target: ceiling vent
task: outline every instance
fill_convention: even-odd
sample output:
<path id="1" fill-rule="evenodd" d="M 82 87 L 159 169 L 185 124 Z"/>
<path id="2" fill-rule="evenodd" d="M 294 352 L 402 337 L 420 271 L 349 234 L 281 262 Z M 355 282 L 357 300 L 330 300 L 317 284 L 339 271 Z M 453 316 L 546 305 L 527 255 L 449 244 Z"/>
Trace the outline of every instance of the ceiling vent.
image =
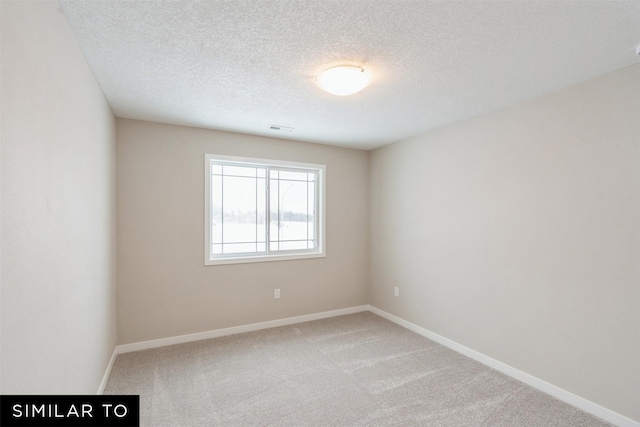
<path id="1" fill-rule="evenodd" d="M 271 124 L 269 128 L 271 130 L 282 132 L 287 132 L 289 133 L 293 131 L 295 129 L 292 127 L 279 125 L 275 125 Z"/>

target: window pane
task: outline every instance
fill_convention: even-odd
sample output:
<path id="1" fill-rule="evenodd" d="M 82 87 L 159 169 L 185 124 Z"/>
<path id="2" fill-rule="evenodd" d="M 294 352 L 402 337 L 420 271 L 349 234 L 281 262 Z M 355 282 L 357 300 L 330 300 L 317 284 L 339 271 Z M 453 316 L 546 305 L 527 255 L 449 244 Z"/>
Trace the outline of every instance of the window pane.
<path id="1" fill-rule="evenodd" d="M 256 227 L 255 223 L 233 223 L 226 220 L 224 227 L 224 234 L 223 232 L 224 239 L 223 244 L 232 243 L 246 243 L 255 242 L 255 235 Z"/>
<path id="2" fill-rule="evenodd" d="M 213 164 L 212 167 L 212 174 L 222 174 L 222 165 L 218 164 Z"/>
<path id="3" fill-rule="evenodd" d="M 256 253 L 256 243 L 232 243 L 230 244 L 223 244 L 223 254 L 248 253 Z"/>
<path id="4" fill-rule="evenodd" d="M 280 240 L 307 240 L 307 221 L 283 221 L 280 225 L 281 236 L 282 236 Z"/>
<path id="5" fill-rule="evenodd" d="M 256 178 L 231 177 L 223 176 L 223 183 L 224 188 L 223 197 L 223 212 L 224 216 L 223 243 L 244 242 L 255 242 L 257 206 L 256 201 Z"/>
<path id="6" fill-rule="evenodd" d="M 313 240 L 315 237 L 315 224 L 311 221 L 310 220 L 307 224 L 307 235 L 309 240 Z"/>
<path id="7" fill-rule="evenodd" d="M 211 177 L 211 210 L 212 208 L 211 217 L 211 233 L 212 243 L 222 243 L 223 227 L 223 216 L 222 211 L 223 207 L 222 202 L 223 189 L 222 188 L 222 177 L 213 175 Z"/>
<path id="8" fill-rule="evenodd" d="M 234 166 L 224 165 L 223 168 L 223 174 L 226 175 L 242 176 L 249 177 L 256 177 L 257 171 L 255 167 Z"/>
<path id="9" fill-rule="evenodd" d="M 279 227 L 280 220 L 279 207 L 279 187 L 278 183 L 279 181 L 275 179 L 270 179 L 270 198 L 269 202 L 270 216 L 270 228 L 269 233 L 271 242 L 278 241 L 280 232 Z M 277 244 L 276 247 L 270 246 L 270 250 L 277 250 Z"/>
<path id="10" fill-rule="evenodd" d="M 307 216 L 308 220 L 307 224 L 308 234 L 308 239 L 315 239 L 316 226 L 315 217 L 315 206 L 316 202 L 315 187 L 315 182 L 309 182 L 307 186 L 307 194 L 308 198 L 307 203 Z"/>
<path id="11" fill-rule="evenodd" d="M 305 172 L 280 171 L 279 179 L 280 178 L 281 179 L 303 181 L 307 181 L 307 173 Z"/>
<path id="12" fill-rule="evenodd" d="M 307 223 L 308 219 L 307 214 L 307 183 L 298 181 L 289 181 L 279 180 L 279 191 L 280 195 L 279 199 L 280 229 L 280 240 L 307 240 Z"/>
<path id="13" fill-rule="evenodd" d="M 292 242 L 281 242 L 280 245 L 280 249 L 283 250 L 292 250 L 307 249 L 307 242 L 305 241 L 294 241 Z"/>
<path id="14" fill-rule="evenodd" d="M 266 242 L 266 179 L 257 179 L 257 208 L 256 241 L 259 242 Z M 263 251 L 267 249 L 265 248 L 261 249 L 257 249 Z"/>

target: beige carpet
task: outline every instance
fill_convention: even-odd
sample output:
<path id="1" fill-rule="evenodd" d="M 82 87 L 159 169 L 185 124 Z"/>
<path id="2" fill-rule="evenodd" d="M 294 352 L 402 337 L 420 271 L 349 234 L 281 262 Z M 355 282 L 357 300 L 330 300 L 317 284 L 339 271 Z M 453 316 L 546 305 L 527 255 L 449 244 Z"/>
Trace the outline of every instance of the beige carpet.
<path id="1" fill-rule="evenodd" d="M 368 312 L 277 328 L 120 355 L 116 360 L 104 394 L 140 394 L 141 426 L 157 427 L 218 426 L 567 426 L 605 426 L 609 424 L 423 337 Z"/>

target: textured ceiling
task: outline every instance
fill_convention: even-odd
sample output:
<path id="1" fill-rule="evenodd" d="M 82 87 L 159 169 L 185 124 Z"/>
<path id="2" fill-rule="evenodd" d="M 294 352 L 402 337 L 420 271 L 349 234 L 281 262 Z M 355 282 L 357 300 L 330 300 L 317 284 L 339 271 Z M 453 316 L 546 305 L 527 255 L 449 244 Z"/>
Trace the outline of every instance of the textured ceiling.
<path id="1" fill-rule="evenodd" d="M 639 62 L 634 48 L 640 43 L 640 1 L 581 1 L 444 2 L 385 0 L 321 0 L 179 1 L 61 0 L 63 10 L 116 116 L 121 117 L 216 129 L 366 149 L 370 149 L 546 93 Z M 348 97 L 337 97 L 321 91 L 313 80 L 319 72 L 333 65 L 360 65 L 371 73 L 373 82 L 366 90 Z M 291 132 L 269 130 L 271 124 L 293 127 Z"/>

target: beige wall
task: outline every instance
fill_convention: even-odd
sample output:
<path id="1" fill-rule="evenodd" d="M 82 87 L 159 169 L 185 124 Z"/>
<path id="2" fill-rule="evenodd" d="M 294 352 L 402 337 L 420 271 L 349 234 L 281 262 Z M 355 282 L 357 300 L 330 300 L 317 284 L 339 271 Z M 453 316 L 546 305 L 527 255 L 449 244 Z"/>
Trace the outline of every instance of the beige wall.
<path id="1" fill-rule="evenodd" d="M 117 119 L 118 295 L 119 343 L 123 344 L 205 331 L 367 304 L 368 268 L 368 152 L 326 146 L 177 126 Z M 204 154 L 209 153 L 326 164 L 327 184 L 327 258 L 228 265 L 204 266 Z M 273 288 L 281 288 L 282 299 L 273 300 Z"/>
<path id="2" fill-rule="evenodd" d="M 367 153 L 334 147 L 122 119 L 117 119 L 117 298 L 118 342 L 125 344 L 338 309 L 368 303 L 631 418 L 640 420 L 640 238 L 640 67 L 636 65 L 539 98 Z M 0 393 L 95 393 L 116 342 L 115 242 L 116 190 L 116 122 L 55 2 L 1 2 L 1 126 Z M 204 152 L 327 164 L 327 258 L 204 267 Z M 273 288 L 282 289 L 282 299 L 273 300 Z M 400 298 L 393 298 L 393 286 L 401 287 Z"/>
<path id="3" fill-rule="evenodd" d="M 0 392 L 8 394 L 39 394 L 96 393 L 116 343 L 115 278 L 115 119 L 81 52 L 57 2 L 17 2 L 1 1 L 1 25 L 1 104 L 1 232 L 0 343 L 1 365 Z"/>
<path id="4" fill-rule="evenodd" d="M 640 64 L 511 107 L 376 150 L 371 156 L 371 304 L 434 332 L 633 419 L 640 420 L 640 164 Z M 393 298 L 393 285 L 401 287 L 400 298 Z"/>

